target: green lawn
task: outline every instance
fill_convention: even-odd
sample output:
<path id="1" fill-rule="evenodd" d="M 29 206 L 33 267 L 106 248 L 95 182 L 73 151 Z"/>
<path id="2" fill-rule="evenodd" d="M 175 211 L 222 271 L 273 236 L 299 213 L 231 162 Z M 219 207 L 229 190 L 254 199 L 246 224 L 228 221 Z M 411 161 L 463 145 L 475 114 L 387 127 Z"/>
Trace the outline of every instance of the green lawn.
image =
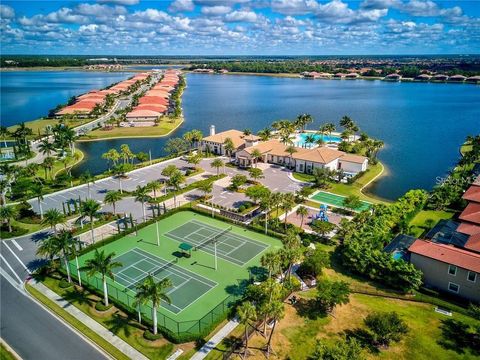
<path id="1" fill-rule="evenodd" d="M 445 219 L 449 219 L 453 217 L 454 213 L 452 212 L 444 211 L 426 210 L 422 210 L 411 220 L 409 224 L 411 232 L 415 236 L 419 237 L 427 230 L 428 230 L 437 224 L 440 220 Z M 427 224 L 431 221 L 431 225 Z"/>
<path id="2" fill-rule="evenodd" d="M 455 312 L 451 318 L 435 312 L 433 305 L 360 294 L 351 294 L 350 303 L 344 306 L 338 307 L 335 313 L 335 317 L 321 317 L 316 319 L 298 318 L 298 313 L 291 316 L 297 321 L 301 320 L 300 326 L 281 328 L 281 336 L 285 337 L 291 345 L 289 349 L 285 349 L 285 356 L 293 360 L 302 360 L 307 359 L 311 352 L 315 343 L 315 338 L 324 338 L 328 342 L 333 343 L 343 332 L 364 329 L 363 320 L 366 315 L 374 311 L 395 311 L 408 323 L 409 331 L 404 339 L 377 354 L 364 349 L 364 355 L 369 359 L 409 359 L 414 360 L 431 359 L 433 354 L 437 360 L 474 359 L 478 358 L 467 350 L 462 349 L 458 351 L 450 350 L 438 343 L 442 340 L 442 321 L 449 319 L 458 320 L 468 324 L 475 324 L 480 325 L 478 321 Z"/>
<path id="3" fill-rule="evenodd" d="M 172 330 L 177 330 L 176 322 L 183 322 L 179 332 L 183 332 L 195 325 L 197 321 L 212 310 L 227 297 L 238 293 L 240 284 L 249 277 L 249 268 L 259 266 L 261 255 L 271 247 L 280 248 L 281 244 L 280 240 L 276 239 L 238 227 L 234 226 L 228 234 L 243 236 L 263 244 L 265 248 L 255 256 L 250 254 L 243 265 L 234 264 L 233 259 L 228 261 L 223 258 L 218 257 L 218 271 L 213 270 L 214 256 L 202 250 L 193 251 L 191 258 L 180 258 L 174 268 L 184 269 L 198 276 L 205 278 L 207 283 L 212 282 L 217 284 L 177 313 L 163 307 L 159 309 L 159 325 L 164 325 L 162 321 L 166 321 L 165 325 Z M 160 248 L 156 243 L 156 225 L 151 225 L 138 231 L 138 235 L 132 234 L 101 247 L 108 253 L 113 252 L 118 256 L 129 252 L 133 249 L 141 249 L 136 251 L 145 252 L 153 256 L 169 261 L 175 258 L 174 254 L 178 253 L 180 242 L 166 236 L 165 234 L 194 219 L 203 223 L 223 230 L 231 225 L 190 211 L 182 211 L 159 221 L 160 237 Z M 115 283 L 110 292 L 110 297 L 115 297 L 124 303 L 128 302 L 127 296 L 134 297 L 134 289 L 125 291 L 122 285 Z M 79 258 L 80 265 L 93 256 L 92 251 Z M 145 316 L 150 317 L 150 311 L 145 307 Z M 197 291 L 193 288 L 195 284 L 189 284 L 190 291 Z M 118 281 L 121 281 L 121 276 L 118 276 Z M 241 257 L 242 253 L 235 255 Z M 101 288 L 100 282 L 97 288 Z M 120 289 L 116 291 L 113 287 Z"/>
<path id="4" fill-rule="evenodd" d="M 106 130 L 98 129 L 90 132 L 79 140 L 81 141 L 85 141 L 102 139 L 115 138 L 147 137 L 157 137 L 166 136 L 177 128 L 183 122 L 183 118 L 176 118 L 173 122 L 169 120 L 161 120 L 158 126 L 148 127 L 115 127 L 110 130 Z"/>
<path id="5" fill-rule="evenodd" d="M 26 122 L 25 121 L 25 126 L 32 129 L 33 133 L 32 138 L 38 137 L 39 132 L 43 134 L 47 126 L 53 126 L 59 123 L 59 119 L 38 119 Z M 66 120 L 62 122 L 70 127 L 76 127 L 89 122 L 93 121 L 93 119 L 80 119 L 76 120 Z M 8 129 L 10 132 L 14 132 L 19 125 L 9 126 Z"/>
<path id="6" fill-rule="evenodd" d="M 374 165 L 369 165 L 368 170 L 359 178 L 351 184 L 341 183 L 330 183 L 328 188 L 326 191 L 344 196 L 355 195 L 359 196 L 360 199 L 374 204 L 381 203 L 388 203 L 387 200 L 379 198 L 372 194 L 368 193 L 362 188 L 366 185 L 373 179 L 384 171 L 383 165 L 379 162 Z M 309 182 L 314 182 L 314 177 L 310 174 L 292 173 L 294 177 L 299 180 Z"/>
<path id="7" fill-rule="evenodd" d="M 13 354 L 9 352 L 5 346 L 4 346 L 2 342 L 0 345 L 0 360 L 16 360 L 16 359 Z"/>

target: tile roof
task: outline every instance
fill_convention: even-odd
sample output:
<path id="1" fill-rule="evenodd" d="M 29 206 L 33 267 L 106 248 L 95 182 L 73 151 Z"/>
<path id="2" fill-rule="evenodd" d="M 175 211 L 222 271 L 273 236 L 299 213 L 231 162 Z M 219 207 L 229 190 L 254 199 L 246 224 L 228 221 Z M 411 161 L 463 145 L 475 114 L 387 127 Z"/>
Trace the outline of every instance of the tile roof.
<path id="1" fill-rule="evenodd" d="M 323 147 L 319 147 L 311 149 L 300 149 L 303 150 L 308 150 L 306 151 L 299 151 L 293 154 L 293 158 L 296 159 L 315 162 L 325 164 L 327 164 L 338 158 L 342 157 L 345 153 L 341 151 L 329 148 L 325 146 L 321 146 Z"/>
<path id="2" fill-rule="evenodd" d="M 169 100 L 165 98 L 157 96 L 144 96 L 138 100 L 139 104 L 156 104 L 167 105 L 169 104 Z"/>
<path id="3" fill-rule="evenodd" d="M 235 148 L 237 148 L 244 144 L 243 135 L 244 137 L 243 132 L 242 132 L 238 130 L 233 129 L 222 132 L 221 132 L 211 136 L 203 137 L 203 141 L 217 142 L 216 143 L 222 144 L 226 141 L 227 137 L 231 139 L 233 143 Z"/>
<path id="4" fill-rule="evenodd" d="M 167 109 L 167 107 L 162 105 L 146 104 L 141 104 L 134 108 L 134 111 L 139 110 L 150 110 L 164 113 Z"/>
<path id="5" fill-rule="evenodd" d="M 471 223 L 465 222 L 461 222 L 457 229 L 458 232 L 469 235 L 479 234 L 480 232 L 480 225 L 478 225 Z"/>
<path id="6" fill-rule="evenodd" d="M 354 163 L 356 163 L 363 164 L 366 159 L 366 157 L 358 155 L 346 153 L 342 156 L 341 156 L 340 160 L 343 161 Z"/>
<path id="7" fill-rule="evenodd" d="M 462 198 L 468 201 L 471 201 L 480 203 L 480 185 L 471 185 L 466 191 L 463 195 Z"/>
<path id="8" fill-rule="evenodd" d="M 127 118 L 134 117 L 157 117 L 161 115 L 161 113 L 157 111 L 147 110 L 134 110 L 132 111 L 126 115 Z"/>
<path id="9" fill-rule="evenodd" d="M 478 203 L 470 202 L 460 215 L 459 218 L 460 220 L 469 222 L 477 224 L 480 224 L 480 203 Z"/>
<path id="10" fill-rule="evenodd" d="M 409 248 L 409 252 L 433 259 L 449 264 L 455 265 L 462 268 L 480 273 L 480 255 L 473 252 L 461 249 L 448 245 L 440 244 L 423 240 L 416 240 Z"/>
<path id="11" fill-rule="evenodd" d="M 480 252 L 480 233 L 479 233 L 472 235 L 468 240 L 465 245 L 465 248 L 476 252 Z"/>

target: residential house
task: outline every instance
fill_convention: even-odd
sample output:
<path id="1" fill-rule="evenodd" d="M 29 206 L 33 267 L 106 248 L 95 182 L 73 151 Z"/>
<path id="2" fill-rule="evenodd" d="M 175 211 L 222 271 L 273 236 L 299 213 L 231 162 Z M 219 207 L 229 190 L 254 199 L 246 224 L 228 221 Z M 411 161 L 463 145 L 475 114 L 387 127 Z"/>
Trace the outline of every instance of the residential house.
<path id="1" fill-rule="evenodd" d="M 480 303 L 480 254 L 462 249 L 449 245 L 422 240 L 417 240 L 409 247 L 410 257 L 410 262 L 423 272 L 423 278 L 425 285 L 431 288 L 458 296 L 470 301 Z"/>
<path id="2" fill-rule="evenodd" d="M 204 151 L 208 151 L 213 154 L 220 155 L 226 155 L 227 153 L 225 149 L 225 142 L 229 139 L 232 141 L 234 149 L 233 153 L 228 155 L 233 155 L 237 152 L 249 146 L 257 145 L 260 138 L 254 135 L 245 136 L 243 132 L 238 130 L 229 130 L 218 133 L 215 132 L 215 126 L 212 125 L 210 129 L 210 135 L 203 138 L 200 144 L 200 148 Z"/>

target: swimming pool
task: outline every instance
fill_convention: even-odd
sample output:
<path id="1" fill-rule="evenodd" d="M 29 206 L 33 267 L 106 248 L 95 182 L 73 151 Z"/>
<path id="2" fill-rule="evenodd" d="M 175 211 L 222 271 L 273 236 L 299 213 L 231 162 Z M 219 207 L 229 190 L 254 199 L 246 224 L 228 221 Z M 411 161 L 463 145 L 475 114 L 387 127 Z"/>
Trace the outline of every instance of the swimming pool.
<path id="1" fill-rule="evenodd" d="M 301 133 L 296 136 L 296 137 L 294 141 L 295 146 L 300 147 L 304 147 L 309 148 L 317 146 L 316 142 L 312 144 L 311 143 L 307 143 L 306 138 L 310 135 L 314 134 L 313 135 L 316 141 L 321 138 L 322 138 L 325 143 L 338 143 L 342 141 L 342 139 L 337 135 L 325 135 L 310 133 Z"/>

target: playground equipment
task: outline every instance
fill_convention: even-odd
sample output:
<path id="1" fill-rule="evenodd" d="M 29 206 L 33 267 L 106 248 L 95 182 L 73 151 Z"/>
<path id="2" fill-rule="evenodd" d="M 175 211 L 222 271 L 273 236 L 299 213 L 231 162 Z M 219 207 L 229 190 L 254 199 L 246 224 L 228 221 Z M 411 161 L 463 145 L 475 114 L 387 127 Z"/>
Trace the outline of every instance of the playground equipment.
<path id="1" fill-rule="evenodd" d="M 325 221 L 328 222 L 327 209 L 328 209 L 327 205 L 321 204 L 319 209 L 320 209 L 318 214 L 315 216 L 315 220 Z"/>

